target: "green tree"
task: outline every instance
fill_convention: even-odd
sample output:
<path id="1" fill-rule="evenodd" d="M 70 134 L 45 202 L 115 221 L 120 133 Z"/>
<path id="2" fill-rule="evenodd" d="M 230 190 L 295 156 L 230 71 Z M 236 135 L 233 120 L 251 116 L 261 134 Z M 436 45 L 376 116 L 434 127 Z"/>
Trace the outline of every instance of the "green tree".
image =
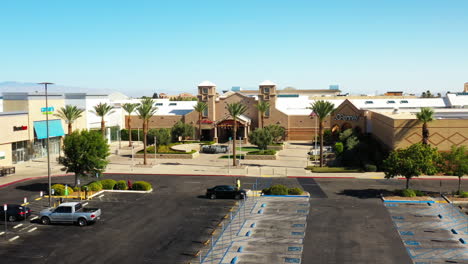
<path id="1" fill-rule="evenodd" d="M 136 111 L 140 119 L 142 120 L 143 124 L 143 131 L 144 137 L 143 135 L 144 151 L 144 165 L 147 165 L 147 141 L 148 129 L 149 119 L 156 113 L 157 109 L 157 107 L 153 106 L 154 102 L 152 98 L 144 98 L 142 99 L 141 100 L 141 104 L 137 107 Z"/>
<path id="2" fill-rule="evenodd" d="M 427 125 L 427 123 L 433 121 L 434 119 L 434 113 L 433 109 L 425 107 L 424 106 L 421 110 L 416 116 L 419 121 L 423 123 L 422 128 L 422 143 L 427 145 L 428 143 L 429 135 L 429 131 Z"/>
<path id="3" fill-rule="evenodd" d="M 442 153 L 443 159 L 442 165 L 442 169 L 446 175 L 454 175 L 459 178 L 458 185 L 458 193 L 461 194 L 461 180 L 463 176 L 468 174 L 468 151 L 465 146 L 461 146 L 457 147 L 455 145 L 451 147 L 451 151 L 447 153 Z"/>
<path id="4" fill-rule="evenodd" d="M 227 105 L 227 109 L 233 120 L 234 125 L 233 134 L 233 166 L 236 166 L 236 147 L 234 147 L 238 145 L 236 143 L 237 135 L 237 121 L 240 115 L 244 114 L 247 109 L 247 106 L 239 102 L 235 102 L 237 103 L 231 103 Z"/>
<path id="5" fill-rule="evenodd" d="M 170 129 L 166 128 L 161 128 L 159 129 L 149 129 L 148 134 L 148 144 L 154 144 L 154 139 L 156 136 L 156 144 L 157 146 L 161 146 L 163 145 L 165 146 L 170 144 L 171 142 L 171 133 Z"/>
<path id="6" fill-rule="evenodd" d="M 275 143 L 279 143 L 284 139 L 285 133 L 285 128 L 281 126 L 277 125 L 270 125 L 263 128 L 268 131 L 269 131 L 271 135 L 273 138 L 273 142 Z"/>
<path id="7" fill-rule="evenodd" d="M 59 163 L 64 166 L 63 171 L 75 173 L 75 185 L 78 185 L 78 178 L 85 175 L 88 173 L 102 173 L 105 169 L 108 163 L 107 158 L 110 154 L 108 145 L 106 141 L 99 133 L 84 130 L 82 131 L 76 131 L 64 138 L 64 143 L 63 148 L 64 156 L 59 157 Z"/>
<path id="8" fill-rule="evenodd" d="M 194 127 L 188 124 L 186 124 L 180 121 L 179 121 L 171 128 L 171 132 L 173 140 L 174 141 L 178 141 L 179 137 L 181 137 L 183 139 L 193 136 L 194 132 Z"/>
<path id="9" fill-rule="evenodd" d="M 320 167 L 324 166 L 323 165 L 323 123 L 326 117 L 327 117 L 333 112 L 334 108 L 334 104 L 330 102 L 322 100 L 318 100 L 311 104 L 311 106 L 309 107 L 318 118 L 319 120 L 319 126 L 320 148 Z"/>
<path id="10" fill-rule="evenodd" d="M 263 150 L 267 149 L 267 146 L 272 144 L 273 140 L 273 136 L 271 135 L 270 131 L 265 128 L 258 128 L 249 134 L 249 142 L 257 146 L 258 146 L 259 149 L 263 149 Z"/>
<path id="11" fill-rule="evenodd" d="M 409 182 L 411 178 L 419 176 L 423 174 L 432 175 L 438 172 L 438 165 L 440 162 L 441 157 L 437 149 L 430 146 L 419 143 L 410 146 L 404 149 L 398 149 L 390 153 L 387 159 L 383 163 L 383 169 L 386 178 L 392 178 L 400 175 L 406 177 L 406 189 L 409 189 Z"/>
<path id="12" fill-rule="evenodd" d="M 334 150 L 337 156 L 342 154 L 344 150 L 344 147 L 342 142 L 336 142 L 334 146 Z"/>
<path id="13" fill-rule="evenodd" d="M 81 117 L 84 110 L 80 109 L 75 106 L 69 105 L 64 106 L 66 107 L 61 107 L 54 116 L 58 117 L 65 121 L 68 125 L 68 134 L 69 136 L 72 132 L 72 125 L 77 119 Z"/>
<path id="14" fill-rule="evenodd" d="M 194 107 L 194 109 L 197 113 L 198 111 L 198 133 L 199 139 L 201 142 L 201 122 L 203 118 L 203 113 L 208 109 L 208 105 L 204 102 L 198 102 Z"/>
<path id="15" fill-rule="evenodd" d="M 135 103 L 126 103 L 122 105 L 122 109 L 128 114 L 127 119 L 128 128 L 129 134 L 129 145 L 127 146 L 131 147 L 132 145 L 132 137 L 131 118 L 131 114 L 135 111 L 139 104 Z"/>
<path id="16" fill-rule="evenodd" d="M 264 120 L 265 114 L 270 108 L 270 103 L 266 101 L 259 101 L 257 105 L 256 106 L 257 109 L 260 114 L 261 122 L 261 126 L 259 127 L 263 128 L 264 126 Z"/>
<path id="17" fill-rule="evenodd" d="M 113 113 L 113 106 L 109 105 L 106 103 L 100 103 L 92 108 L 94 108 L 94 111 L 90 111 L 101 118 L 101 132 L 104 137 L 105 135 L 105 116 L 107 116 L 109 114 Z"/>

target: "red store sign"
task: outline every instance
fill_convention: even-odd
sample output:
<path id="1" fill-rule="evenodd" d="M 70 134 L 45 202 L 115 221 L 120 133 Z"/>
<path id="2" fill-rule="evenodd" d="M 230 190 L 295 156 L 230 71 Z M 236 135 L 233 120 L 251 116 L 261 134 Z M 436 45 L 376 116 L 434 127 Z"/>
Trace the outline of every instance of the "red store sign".
<path id="1" fill-rule="evenodd" d="M 26 126 L 14 126 L 13 129 L 13 131 L 20 131 L 27 130 L 28 127 Z"/>

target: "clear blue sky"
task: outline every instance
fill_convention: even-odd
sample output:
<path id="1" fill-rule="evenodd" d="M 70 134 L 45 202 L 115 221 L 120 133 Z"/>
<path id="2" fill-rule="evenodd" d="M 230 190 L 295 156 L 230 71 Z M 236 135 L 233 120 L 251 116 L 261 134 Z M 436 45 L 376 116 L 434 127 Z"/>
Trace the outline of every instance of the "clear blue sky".
<path id="1" fill-rule="evenodd" d="M 182 91 L 195 92 L 196 85 L 203 80 L 211 80 L 222 90 L 232 86 L 255 87 L 263 80 L 270 79 L 282 87 L 291 86 L 301 89 L 325 89 L 330 84 L 339 84 L 344 92 L 357 93 L 372 93 L 376 91 L 401 90 L 408 92 L 461 90 L 464 82 L 468 82 L 468 0 L 404 0 L 382 1 L 373 0 L 313 1 L 242 0 L 234 1 L 221 0 L 213 1 L 127 1 L 83 0 L 77 1 L 23 0 L 18 1 L 1 1 L 0 10 L 0 81 L 17 81 L 26 82 L 49 81 L 64 85 L 92 88 L 111 88 L 132 95 L 150 94 L 157 92 L 177 93 Z"/>

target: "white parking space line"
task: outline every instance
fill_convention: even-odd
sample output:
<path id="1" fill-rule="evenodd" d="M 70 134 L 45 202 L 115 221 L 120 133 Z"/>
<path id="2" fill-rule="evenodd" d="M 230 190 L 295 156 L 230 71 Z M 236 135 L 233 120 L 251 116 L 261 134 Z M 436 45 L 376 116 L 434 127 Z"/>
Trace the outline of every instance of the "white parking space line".
<path id="1" fill-rule="evenodd" d="M 23 224 L 19 224 L 13 227 L 15 229 L 20 227 L 24 225 Z"/>
<path id="2" fill-rule="evenodd" d="M 33 228 L 27 231 L 28 232 L 32 232 L 36 230 L 38 228 L 36 227 Z"/>
<path id="3" fill-rule="evenodd" d="M 9 242 L 13 241 L 19 238 L 21 236 L 16 236 L 10 239 L 9 238 Z"/>
<path id="4" fill-rule="evenodd" d="M 84 206 L 88 205 L 88 202 L 83 203 L 83 207 Z"/>
<path id="5" fill-rule="evenodd" d="M 103 194 L 99 196 L 97 197 L 100 198 L 101 198 L 105 195 Z"/>
<path id="6" fill-rule="evenodd" d="M 35 216 L 30 219 L 31 221 L 37 219 L 38 217 L 39 216 Z"/>

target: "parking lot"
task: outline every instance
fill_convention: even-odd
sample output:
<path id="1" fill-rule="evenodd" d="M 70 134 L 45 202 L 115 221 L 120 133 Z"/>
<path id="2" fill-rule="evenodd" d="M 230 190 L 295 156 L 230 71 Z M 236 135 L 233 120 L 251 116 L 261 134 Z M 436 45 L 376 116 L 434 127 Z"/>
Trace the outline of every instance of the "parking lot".
<path id="1" fill-rule="evenodd" d="M 207 249 L 202 243 L 211 237 L 211 233 L 223 217 L 236 203 L 232 200 L 210 200 L 203 198 L 206 188 L 216 185 L 234 184 L 234 177 L 175 176 L 133 175 L 110 175 L 106 178 L 120 179 L 143 180 L 151 182 L 155 188 L 154 193 L 144 194 L 105 193 L 104 197 L 92 199 L 86 207 L 100 207 L 103 213 L 101 222 L 82 228 L 71 225 L 54 225 L 46 226 L 27 221 L 16 222 L 17 227 L 13 229 L 9 222 L 7 239 L 19 236 L 13 241 L 5 240 L 4 235 L 0 235 L 0 257 L 4 263 L 185 263 L 195 260 L 194 254 L 202 248 Z M 302 254 L 301 263 L 413 263 L 389 212 L 379 198 L 380 194 L 404 187 L 404 181 L 394 180 L 367 180 L 347 179 L 263 178 L 241 178 L 243 187 L 250 188 L 255 184 L 262 188 L 275 184 L 285 184 L 291 187 L 301 186 L 311 194 Z M 47 189 L 43 179 L 15 184 L 1 189 L 0 194 L 0 201 L 10 203 L 20 203 L 26 195 L 35 214 L 46 205 L 45 201 L 34 201 L 40 190 Z M 444 192 L 456 189 L 456 181 L 444 181 L 441 188 L 438 181 L 417 180 L 412 182 L 413 188 L 427 191 Z M 73 177 L 60 177 L 52 179 L 54 183 L 73 184 Z M 256 244 L 249 244 L 248 249 L 253 250 Z M 0 227 L 3 231 L 4 226 L 2 220 Z"/>

